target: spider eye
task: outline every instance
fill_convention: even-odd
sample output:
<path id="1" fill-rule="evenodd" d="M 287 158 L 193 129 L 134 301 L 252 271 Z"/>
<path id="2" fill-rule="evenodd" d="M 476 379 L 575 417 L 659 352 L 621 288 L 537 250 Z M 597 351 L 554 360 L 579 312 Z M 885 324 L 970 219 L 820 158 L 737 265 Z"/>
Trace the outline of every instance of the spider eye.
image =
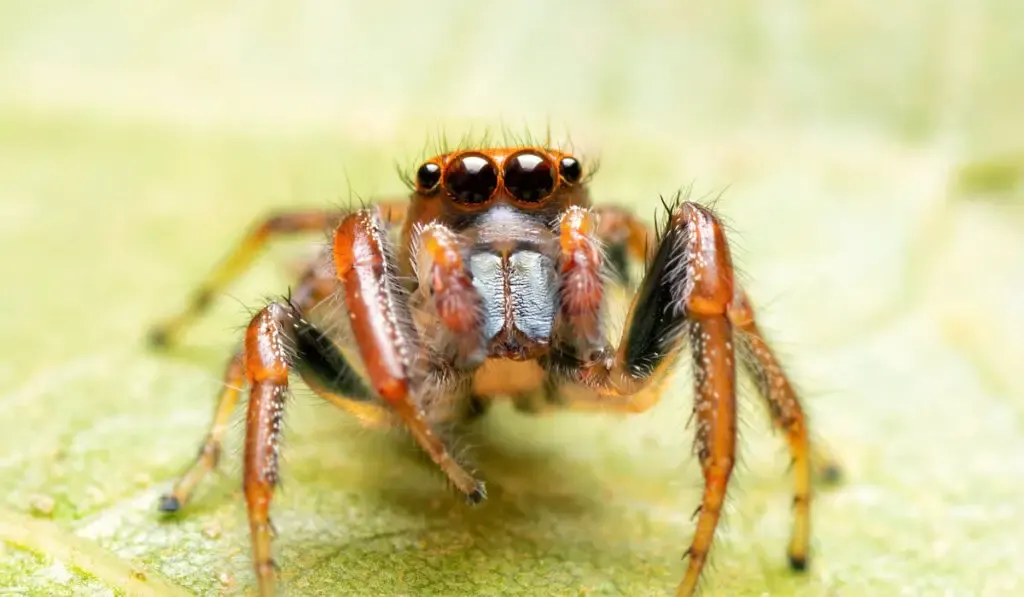
<path id="1" fill-rule="evenodd" d="M 416 173 L 416 184 L 418 192 L 428 192 L 433 190 L 439 184 L 441 177 L 441 169 L 438 164 L 431 162 L 424 162 L 418 169 Z"/>
<path id="2" fill-rule="evenodd" d="M 567 156 L 561 159 L 559 165 L 560 174 L 565 181 L 569 184 L 575 184 L 582 178 L 582 169 L 579 161 L 575 157 Z"/>
<path id="3" fill-rule="evenodd" d="M 551 162 L 546 157 L 530 151 L 526 151 L 507 158 L 504 165 L 504 186 L 512 196 L 524 202 L 539 202 L 548 196 L 554 188 L 556 180 Z"/>
<path id="4" fill-rule="evenodd" d="M 458 202 L 472 205 L 484 203 L 490 199 L 497 187 L 498 179 L 496 167 L 490 159 L 483 155 L 475 153 L 466 153 L 455 158 L 447 167 L 444 186 L 447 192 Z"/>

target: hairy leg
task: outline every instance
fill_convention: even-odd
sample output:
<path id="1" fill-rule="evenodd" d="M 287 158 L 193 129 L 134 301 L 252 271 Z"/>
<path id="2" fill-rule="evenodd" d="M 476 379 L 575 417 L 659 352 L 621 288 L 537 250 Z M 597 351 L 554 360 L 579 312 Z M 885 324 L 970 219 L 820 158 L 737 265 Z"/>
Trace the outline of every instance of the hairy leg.
<path id="1" fill-rule="evenodd" d="M 297 372 L 308 386 L 319 396 L 350 411 L 354 408 L 375 418 L 386 417 L 386 406 L 380 403 L 336 348 L 320 330 L 304 319 L 293 304 L 272 303 L 257 314 L 247 328 L 242 356 L 242 368 L 250 389 L 246 426 L 244 457 L 244 490 L 249 518 L 253 561 L 261 596 L 268 597 L 273 594 L 275 568 L 272 560 L 270 507 L 279 478 L 278 462 L 284 411 L 289 389 L 289 373 Z"/>
<path id="2" fill-rule="evenodd" d="M 670 221 L 631 306 L 626 325 L 617 349 L 589 362 L 571 354 L 560 353 L 549 365 L 551 372 L 563 380 L 559 388 L 575 406 L 583 403 L 596 409 L 608 408 L 637 413 L 651 407 L 657 400 L 666 377 L 688 341 L 691 345 L 695 387 L 694 415 L 698 425 L 694 445 L 704 475 L 705 487 L 694 536 L 688 551 L 688 569 L 676 592 L 680 597 L 694 594 L 719 520 L 735 458 L 736 410 L 733 327 L 726 313 L 733 296 L 733 278 L 730 254 L 722 228 L 708 210 L 693 203 L 684 203 L 672 211 Z"/>
<path id="3" fill-rule="evenodd" d="M 245 373 L 250 386 L 250 396 L 246 421 L 243 486 L 247 505 L 251 537 L 253 561 L 259 585 L 259 595 L 266 597 L 273 595 L 275 569 L 271 549 L 272 528 L 269 512 L 275 489 L 279 481 L 278 458 L 291 359 L 285 347 L 294 343 L 294 328 L 296 316 L 290 307 L 274 302 L 262 310 L 251 322 L 246 332 L 245 347 Z"/>
<path id="4" fill-rule="evenodd" d="M 698 388 L 695 415 L 699 424 L 697 444 L 708 486 L 690 556 L 690 567 L 679 589 L 681 595 L 690 594 L 695 588 L 706 551 L 702 547 L 710 544 L 722 492 L 715 489 L 727 481 L 734 448 L 734 408 L 720 398 L 735 391 L 732 346 L 739 350 L 740 362 L 753 378 L 769 410 L 774 425 L 785 433 L 794 467 L 794 523 L 788 552 L 791 568 L 802 571 L 807 565 L 810 535 L 811 464 L 817 462 L 823 477 L 833 482 L 839 475 L 839 465 L 809 442 L 806 419 L 798 399 L 780 363 L 756 325 L 748 298 L 732 277 L 724 235 L 710 212 L 686 203 L 675 214 L 630 310 L 629 322 L 617 352 L 608 351 L 608 358 L 603 364 L 567 363 L 555 364 L 564 373 L 576 369 L 575 378 L 552 391 L 572 408 L 637 412 L 653 407 L 660 395 L 672 355 L 681 350 L 681 340 L 687 337 L 694 351 L 694 370 Z M 627 255 L 639 259 L 643 240 L 655 235 L 638 231 L 639 224 L 627 214 L 614 209 L 611 218 L 602 218 L 599 237 L 603 243 L 618 242 L 631 248 Z M 674 281 L 675 287 L 689 293 L 685 309 L 691 322 L 688 328 L 665 310 L 674 293 L 656 280 Z M 681 247 L 674 258 L 664 247 L 671 242 Z M 686 234 L 678 237 L 672 229 L 685 221 Z M 721 433 L 700 435 L 715 426 Z M 729 287 L 734 294 L 727 301 Z"/>
<path id="5" fill-rule="evenodd" d="M 244 360 L 244 346 L 231 357 L 224 375 L 223 388 L 218 398 L 211 426 L 200 448 L 197 458 L 176 483 L 171 491 L 161 498 L 159 509 L 164 512 L 175 512 L 188 503 L 195 490 L 208 473 L 216 468 L 222 449 L 223 440 L 229 428 L 230 420 L 246 382 Z M 316 264 L 308 269 L 293 292 L 292 304 L 298 313 L 311 308 L 332 293 L 338 287 L 335 278 L 321 276 Z M 331 401 L 347 406 L 350 402 Z"/>
<path id="6" fill-rule="evenodd" d="M 337 275 L 344 287 L 344 299 L 352 332 L 371 385 L 375 393 L 401 420 L 413 437 L 471 504 L 486 498 L 484 484 L 473 477 L 453 456 L 445 444 L 428 422 L 425 405 L 430 403 L 432 396 L 428 395 L 429 360 L 414 325 L 408 296 L 397 280 L 397 266 L 383 223 L 374 210 L 362 210 L 347 217 L 336 230 L 333 247 Z"/>

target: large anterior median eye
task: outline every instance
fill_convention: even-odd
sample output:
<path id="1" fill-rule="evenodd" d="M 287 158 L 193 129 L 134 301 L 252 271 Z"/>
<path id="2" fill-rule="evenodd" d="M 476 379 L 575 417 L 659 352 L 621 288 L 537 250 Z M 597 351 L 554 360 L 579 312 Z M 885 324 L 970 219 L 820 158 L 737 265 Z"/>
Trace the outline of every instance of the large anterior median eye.
<path id="1" fill-rule="evenodd" d="M 456 157 L 448 164 L 444 178 L 444 185 L 447 192 L 458 202 L 471 205 L 482 204 L 490 199 L 497 187 L 498 179 L 497 170 L 493 162 L 486 156 L 476 153 L 465 153 Z"/>
<path id="2" fill-rule="evenodd" d="M 525 151 L 506 158 L 504 165 L 504 186 L 511 195 L 522 202 L 539 202 L 546 198 L 553 190 L 556 182 L 555 173 L 551 163 L 547 158 L 531 151 Z"/>

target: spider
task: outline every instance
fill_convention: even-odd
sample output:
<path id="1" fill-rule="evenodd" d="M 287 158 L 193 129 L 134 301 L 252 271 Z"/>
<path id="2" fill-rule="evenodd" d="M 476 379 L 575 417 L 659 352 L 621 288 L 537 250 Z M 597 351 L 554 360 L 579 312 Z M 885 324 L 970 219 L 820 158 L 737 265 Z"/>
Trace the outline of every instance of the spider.
<path id="1" fill-rule="evenodd" d="M 540 145 L 452 150 L 424 161 L 410 178 L 411 196 L 351 210 L 284 213 L 263 220 L 206 281 L 183 312 L 152 330 L 155 345 L 170 346 L 209 305 L 213 297 L 246 269 L 269 240 L 291 234 L 333 230 L 332 240 L 301 276 L 288 297 L 268 304 L 250 320 L 241 347 L 230 359 L 214 417 L 196 460 L 158 504 L 163 512 L 179 511 L 217 463 L 228 422 L 244 385 L 249 387 L 243 462 L 252 554 L 260 595 L 272 596 L 275 582 L 269 510 L 279 478 L 278 450 L 290 373 L 296 374 L 314 393 L 368 423 L 402 425 L 470 505 L 486 499 L 485 484 L 468 471 L 438 430 L 441 422 L 471 416 L 499 396 L 557 407 L 640 413 L 658 402 L 668 375 L 688 348 L 694 371 L 695 448 L 705 483 L 685 572 L 675 595 L 694 594 L 718 524 L 736 456 L 736 362 L 751 375 L 776 427 L 786 438 L 793 465 L 794 519 L 787 557 L 792 570 L 804 571 L 810 554 L 811 450 L 805 415 L 782 366 L 756 325 L 751 302 L 734 277 L 729 244 L 719 219 L 706 207 L 681 199 L 664 204 L 666 215 L 657 232 L 620 205 L 591 206 L 584 163 L 572 155 Z M 634 291 L 626 324 L 616 345 L 607 338 L 608 291 L 616 284 Z M 646 269 L 637 285 L 630 280 L 630 265 Z"/>

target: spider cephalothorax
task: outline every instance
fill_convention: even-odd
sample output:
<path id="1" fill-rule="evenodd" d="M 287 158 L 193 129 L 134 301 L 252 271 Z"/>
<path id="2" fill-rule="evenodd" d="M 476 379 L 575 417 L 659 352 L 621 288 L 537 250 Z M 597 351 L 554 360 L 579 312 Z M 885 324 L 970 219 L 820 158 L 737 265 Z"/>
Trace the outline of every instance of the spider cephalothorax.
<path id="1" fill-rule="evenodd" d="M 694 368 L 697 453 L 705 479 L 705 489 L 679 595 L 693 594 L 713 538 L 734 462 L 736 434 L 736 362 L 750 372 L 778 428 L 785 432 L 793 461 L 795 522 L 788 553 L 792 568 L 804 569 L 809 549 L 810 449 L 803 411 L 782 368 L 756 326 L 749 300 L 734 278 L 729 247 L 721 224 L 707 208 L 684 200 L 668 205 L 664 226 L 657 235 L 623 207 L 590 205 L 585 168 L 574 156 L 544 147 L 525 146 L 447 152 L 424 161 L 410 178 L 411 197 L 356 210 L 289 213 L 267 218 L 207 281 L 187 310 L 155 331 L 154 340 L 167 345 L 206 308 L 210 298 L 241 272 L 269 238 L 287 233 L 333 230 L 333 242 L 305 272 L 288 299 L 265 306 L 251 321 L 242 346 L 229 361 L 223 393 L 199 458 L 161 503 L 162 511 L 177 511 L 217 461 L 229 417 L 244 385 L 250 390 L 244 458 L 244 485 L 251 527 L 254 562 L 262 595 L 271 595 L 273 585 L 269 507 L 278 479 L 277 450 L 289 374 L 295 372 L 318 395 L 368 422 L 391 422 L 404 426 L 470 503 L 486 499 L 485 486 L 456 459 L 435 427 L 442 421 L 477 411 L 492 398 L 511 397 L 519 404 L 542 403 L 561 407 L 641 412 L 655 404 L 665 386 L 661 382 L 688 346 Z M 636 288 L 625 328 L 616 342 L 607 336 L 605 311 L 607 285 L 628 283 L 629 261 L 647 269 Z"/>

